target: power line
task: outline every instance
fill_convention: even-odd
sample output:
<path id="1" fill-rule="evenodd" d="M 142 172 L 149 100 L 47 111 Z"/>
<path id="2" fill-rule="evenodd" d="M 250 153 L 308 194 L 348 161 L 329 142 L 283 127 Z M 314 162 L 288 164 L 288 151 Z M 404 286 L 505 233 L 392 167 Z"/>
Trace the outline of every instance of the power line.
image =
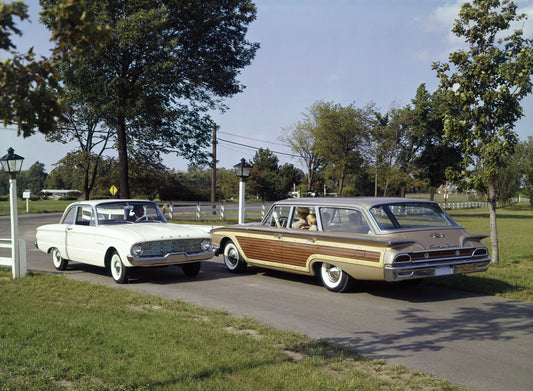
<path id="1" fill-rule="evenodd" d="M 252 149 L 257 150 L 261 149 L 261 147 L 258 147 L 240 143 L 219 138 L 218 137 L 218 141 L 226 142 L 227 143 L 237 145 L 248 148 Z M 275 151 L 271 150 L 271 152 L 282 155 L 287 156 L 294 158 L 301 158 L 297 155 L 283 152 Z"/>
<path id="2" fill-rule="evenodd" d="M 263 143 L 267 143 L 280 146 L 286 147 L 288 145 L 287 144 L 270 141 L 258 139 L 246 136 L 234 134 L 227 132 L 222 131 L 218 131 L 218 133 L 240 138 L 244 138 L 253 141 L 255 141 Z"/>

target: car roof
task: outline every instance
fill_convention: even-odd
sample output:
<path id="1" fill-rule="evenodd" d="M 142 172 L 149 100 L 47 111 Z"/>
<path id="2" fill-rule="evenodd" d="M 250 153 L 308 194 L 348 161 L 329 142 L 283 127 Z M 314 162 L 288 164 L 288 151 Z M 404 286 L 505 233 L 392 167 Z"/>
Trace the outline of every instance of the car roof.
<path id="1" fill-rule="evenodd" d="M 80 204 L 93 206 L 98 205 L 104 203 L 125 202 L 148 203 L 153 203 L 153 201 L 144 200 L 140 199 L 102 199 L 98 200 L 89 200 L 77 201 L 71 204 L 72 205 L 80 205 Z"/>
<path id="2" fill-rule="evenodd" d="M 276 205 L 287 205 L 310 206 L 331 206 L 342 207 L 357 206 L 366 208 L 370 208 L 377 205 L 403 203 L 407 202 L 426 203 L 430 203 L 434 204 L 436 202 L 425 200 L 395 197 L 366 197 L 344 198 L 313 197 L 315 198 L 293 198 L 282 200 L 275 202 Z"/>

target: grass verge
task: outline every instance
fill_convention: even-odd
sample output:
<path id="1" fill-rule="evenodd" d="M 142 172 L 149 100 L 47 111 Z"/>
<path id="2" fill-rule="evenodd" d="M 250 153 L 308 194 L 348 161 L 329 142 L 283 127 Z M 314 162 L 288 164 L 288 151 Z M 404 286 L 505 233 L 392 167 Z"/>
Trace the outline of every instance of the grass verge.
<path id="1" fill-rule="evenodd" d="M 44 389 L 49 390 L 156 390 L 183 389 L 252 390 L 334 390 L 461 390 L 461 388 L 442 380 L 366 358 L 352 351 L 340 349 L 324 341 L 315 341 L 296 333 L 276 330 L 247 318 L 233 318 L 222 312 L 213 311 L 176 301 L 141 295 L 125 290 L 70 280 L 62 276 L 31 274 L 25 279 L 11 279 L 8 272 L 0 270 L 0 390 Z"/>

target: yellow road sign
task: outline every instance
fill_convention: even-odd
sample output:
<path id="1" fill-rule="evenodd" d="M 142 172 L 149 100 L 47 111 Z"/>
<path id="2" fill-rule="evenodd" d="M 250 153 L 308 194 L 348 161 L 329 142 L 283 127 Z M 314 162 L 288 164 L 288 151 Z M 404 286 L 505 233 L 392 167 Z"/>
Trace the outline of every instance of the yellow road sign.
<path id="1" fill-rule="evenodd" d="M 117 187 L 114 185 L 112 185 L 110 189 L 109 188 L 110 193 L 114 196 L 118 191 Z"/>

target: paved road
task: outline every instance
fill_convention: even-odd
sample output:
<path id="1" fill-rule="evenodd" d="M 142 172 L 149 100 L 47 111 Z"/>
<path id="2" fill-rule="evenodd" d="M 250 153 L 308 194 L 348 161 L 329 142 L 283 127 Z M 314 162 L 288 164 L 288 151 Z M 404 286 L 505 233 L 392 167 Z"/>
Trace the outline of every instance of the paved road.
<path id="1" fill-rule="evenodd" d="M 313 279 L 251 268 L 244 275 L 234 275 L 226 272 L 220 258 L 204 262 L 198 279 L 191 280 L 183 275 L 179 267 L 144 270 L 136 273 L 130 284 L 121 287 L 170 299 L 179 299 L 211 308 L 227 310 L 231 315 L 240 316 L 247 315 L 281 329 L 289 329 L 304 333 L 314 338 L 326 338 L 334 342 L 352 347 L 363 353 L 446 379 L 454 383 L 479 390 L 529 391 L 533 384 L 533 303 L 516 301 L 444 289 L 427 285 L 407 287 L 379 283 L 365 284 L 358 291 L 346 294 L 334 294 L 319 286 Z M 32 245 L 37 225 L 58 221 L 60 215 L 20 216 L 20 233 L 28 242 L 28 267 L 33 270 L 54 271 L 49 256 L 36 250 Z M 66 274 L 70 278 L 117 286 L 101 268 L 72 263 Z M 0 237 L 8 237 L 9 220 L 0 216 Z"/>

